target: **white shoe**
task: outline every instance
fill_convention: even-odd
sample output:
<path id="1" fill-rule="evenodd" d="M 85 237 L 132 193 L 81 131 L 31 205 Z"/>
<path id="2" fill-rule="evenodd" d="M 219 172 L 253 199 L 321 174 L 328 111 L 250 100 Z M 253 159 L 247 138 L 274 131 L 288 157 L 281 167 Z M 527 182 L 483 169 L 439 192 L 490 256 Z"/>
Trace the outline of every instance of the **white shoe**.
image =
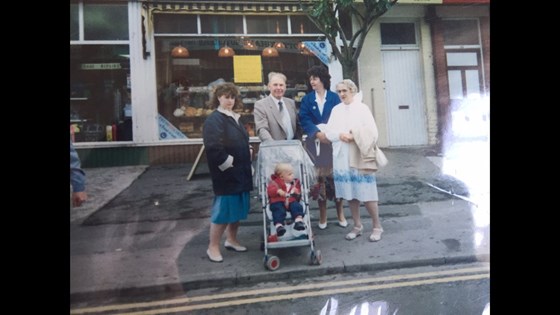
<path id="1" fill-rule="evenodd" d="M 318 226 L 320 230 L 323 230 L 327 228 L 327 222 L 323 223 L 325 224 L 319 223 L 318 222 Z"/>
<path id="2" fill-rule="evenodd" d="M 339 226 L 344 228 L 348 226 L 348 222 L 346 220 L 344 221 L 338 221 L 338 224 Z"/>
<path id="3" fill-rule="evenodd" d="M 226 240 L 224 246 L 226 249 L 231 250 L 238 252 L 246 252 L 247 250 L 247 248 L 243 246 L 239 245 L 237 246 L 230 243 Z"/>
<path id="4" fill-rule="evenodd" d="M 345 236 L 346 240 L 353 240 L 359 236 L 362 235 L 363 230 L 363 226 L 362 226 L 359 228 L 355 226 L 354 226 L 353 230 Z"/>
<path id="5" fill-rule="evenodd" d="M 381 238 L 381 236 L 384 231 L 382 228 L 374 228 L 373 231 L 374 232 L 370 235 L 369 240 L 372 242 L 376 242 L 380 240 Z"/>

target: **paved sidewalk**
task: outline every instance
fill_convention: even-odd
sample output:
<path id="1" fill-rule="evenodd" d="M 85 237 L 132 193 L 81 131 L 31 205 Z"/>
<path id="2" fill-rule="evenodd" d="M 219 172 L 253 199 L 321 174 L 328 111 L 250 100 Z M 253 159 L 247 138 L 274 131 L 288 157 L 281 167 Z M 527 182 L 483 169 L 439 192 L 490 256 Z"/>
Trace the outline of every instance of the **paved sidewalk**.
<path id="1" fill-rule="evenodd" d="M 281 267 L 275 271 L 265 270 L 263 263 L 264 252 L 259 249 L 264 232 L 260 200 L 253 198 L 249 219 L 242 222 L 238 233 L 241 243 L 250 249 L 247 253 L 239 253 L 223 250 L 224 263 L 211 263 L 206 256 L 209 224 L 209 209 L 213 196 L 210 179 L 205 165 L 201 165 L 191 181 L 185 181 L 191 165 L 87 169 L 90 197 L 88 210 L 74 210 L 71 216 L 71 302 L 75 304 L 92 299 L 117 296 L 130 293 L 169 294 L 179 293 L 196 288 L 234 284 L 248 284 L 260 281 L 285 280 L 347 272 L 364 271 L 481 261 L 489 262 L 489 206 L 483 203 L 477 205 L 430 187 L 426 183 L 467 195 L 466 187 L 461 181 L 443 174 L 437 165 L 442 159 L 435 156 L 426 157 L 426 150 L 385 150 L 390 164 L 377 173 L 380 199 L 380 215 L 385 232 L 381 241 L 376 243 L 369 242 L 368 237 L 371 232 L 371 222 L 363 206 L 361 212 L 365 228 L 362 236 L 353 241 L 346 241 L 343 236 L 353 228 L 349 208 L 345 210 L 350 225 L 346 228 L 337 227 L 333 205 L 329 204 L 329 227 L 320 231 L 316 226 L 318 215 L 317 202 L 309 201 L 315 239 L 315 250 L 320 250 L 323 260 L 321 265 L 309 265 L 310 246 L 269 250 L 269 254 L 279 256 Z M 257 191 L 252 192 L 253 197 L 257 197 Z"/>
<path id="2" fill-rule="evenodd" d="M 91 168 L 83 169 L 86 173 L 88 200 L 82 206 L 73 208 L 70 217 L 70 221 L 81 221 L 100 209 L 124 190 L 130 186 L 148 167 L 144 165 L 138 166 L 109 167 L 105 168 Z"/>

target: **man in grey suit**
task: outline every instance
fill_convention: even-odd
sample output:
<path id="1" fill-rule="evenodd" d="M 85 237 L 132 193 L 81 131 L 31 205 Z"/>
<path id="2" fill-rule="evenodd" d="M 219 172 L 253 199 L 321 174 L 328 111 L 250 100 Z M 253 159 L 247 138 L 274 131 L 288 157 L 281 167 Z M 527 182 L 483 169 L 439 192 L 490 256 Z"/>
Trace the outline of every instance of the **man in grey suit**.
<path id="1" fill-rule="evenodd" d="M 302 134 L 302 130 L 298 120 L 295 103 L 292 99 L 283 97 L 286 90 L 286 83 L 287 79 L 284 74 L 275 72 L 268 73 L 268 88 L 270 92 L 269 96 L 256 102 L 253 113 L 255 121 L 256 131 L 258 136 L 262 142 L 270 140 L 289 140 L 296 139 L 301 140 Z"/>

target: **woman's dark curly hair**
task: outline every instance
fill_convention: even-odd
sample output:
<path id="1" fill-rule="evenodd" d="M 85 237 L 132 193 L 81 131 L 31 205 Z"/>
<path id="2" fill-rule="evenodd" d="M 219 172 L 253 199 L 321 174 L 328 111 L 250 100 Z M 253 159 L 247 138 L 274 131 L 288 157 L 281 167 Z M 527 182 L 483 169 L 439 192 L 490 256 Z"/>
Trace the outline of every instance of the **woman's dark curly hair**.
<path id="1" fill-rule="evenodd" d="M 240 98 L 240 94 L 238 89 L 233 83 L 227 82 L 221 84 L 216 87 L 211 98 L 207 103 L 208 107 L 212 109 L 218 108 L 219 104 L 218 98 L 223 95 L 235 98 L 235 103 L 232 109 L 243 108 L 243 104 Z"/>
<path id="2" fill-rule="evenodd" d="M 325 90 L 329 90 L 331 82 L 330 81 L 331 77 L 329 73 L 327 68 L 321 65 L 315 65 L 308 69 L 307 73 L 307 77 L 308 79 L 312 77 L 318 77 L 324 86 Z M 312 90 L 309 80 L 306 82 L 309 90 Z"/>

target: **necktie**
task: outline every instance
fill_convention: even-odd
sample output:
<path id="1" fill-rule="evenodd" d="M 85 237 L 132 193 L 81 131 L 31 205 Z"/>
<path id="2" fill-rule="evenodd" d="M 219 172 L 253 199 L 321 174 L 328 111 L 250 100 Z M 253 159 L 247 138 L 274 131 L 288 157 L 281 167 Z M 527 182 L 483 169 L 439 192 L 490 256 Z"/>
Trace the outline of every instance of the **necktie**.
<path id="1" fill-rule="evenodd" d="M 278 102 L 279 110 L 280 111 L 282 111 L 283 107 L 283 103 L 280 101 Z"/>

